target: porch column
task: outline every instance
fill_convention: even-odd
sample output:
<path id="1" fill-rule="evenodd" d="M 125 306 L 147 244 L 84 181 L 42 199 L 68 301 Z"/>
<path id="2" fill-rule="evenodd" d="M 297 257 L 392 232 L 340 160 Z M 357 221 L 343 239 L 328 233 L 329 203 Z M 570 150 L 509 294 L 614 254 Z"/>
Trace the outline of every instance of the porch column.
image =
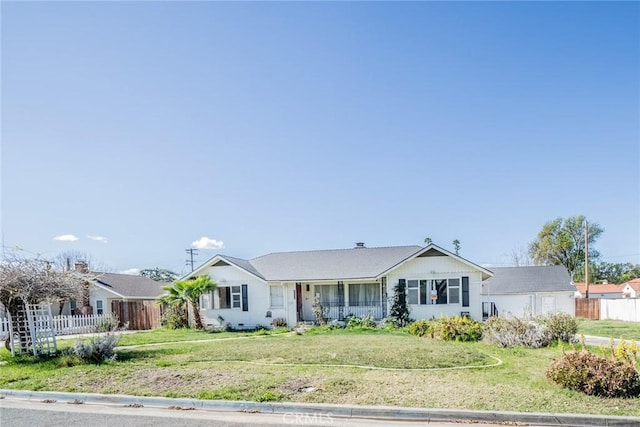
<path id="1" fill-rule="evenodd" d="M 344 284 L 342 281 L 338 281 L 337 287 L 338 289 L 338 320 L 342 321 L 344 318 L 344 288 Z"/>
<path id="2" fill-rule="evenodd" d="M 382 318 L 386 318 L 387 316 L 387 303 L 388 299 L 386 277 L 382 277 L 381 280 L 382 291 L 381 296 L 382 296 L 381 300 L 382 308 Z"/>

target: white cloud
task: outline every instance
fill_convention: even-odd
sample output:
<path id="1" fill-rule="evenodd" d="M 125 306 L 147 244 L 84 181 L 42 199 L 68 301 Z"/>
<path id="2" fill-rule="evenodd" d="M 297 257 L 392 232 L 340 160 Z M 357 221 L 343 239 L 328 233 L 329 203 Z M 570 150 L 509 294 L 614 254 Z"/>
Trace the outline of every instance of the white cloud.
<path id="1" fill-rule="evenodd" d="M 139 275 L 140 271 L 140 269 L 136 268 L 131 268 L 118 272 L 121 274 L 135 275 Z"/>
<path id="2" fill-rule="evenodd" d="M 192 242 L 191 246 L 196 249 L 211 250 L 220 249 L 224 247 L 224 242 L 209 238 L 204 236 L 199 239 L 193 242 Z"/>
<path id="3" fill-rule="evenodd" d="M 60 241 L 75 241 L 80 240 L 75 235 L 67 234 L 65 235 L 60 235 L 53 238 L 53 240 Z"/>
<path id="4" fill-rule="evenodd" d="M 106 243 L 108 242 L 107 238 L 102 236 L 95 236 L 89 235 L 86 237 L 92 240 L 101 242 Z"/>

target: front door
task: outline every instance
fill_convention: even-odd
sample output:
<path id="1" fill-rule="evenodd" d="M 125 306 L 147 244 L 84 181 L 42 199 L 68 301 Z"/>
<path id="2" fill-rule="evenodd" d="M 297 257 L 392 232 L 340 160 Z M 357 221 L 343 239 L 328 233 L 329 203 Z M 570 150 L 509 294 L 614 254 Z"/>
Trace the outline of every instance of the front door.
<path id="1" fill-rule="evenodd" d="M 300 283 L 296 283 L 296 289 L 295 293 L 296 305 L 297 321 L 299 322 L 303 321 L 302 308 L 303 307 L 302 286 Z"/>

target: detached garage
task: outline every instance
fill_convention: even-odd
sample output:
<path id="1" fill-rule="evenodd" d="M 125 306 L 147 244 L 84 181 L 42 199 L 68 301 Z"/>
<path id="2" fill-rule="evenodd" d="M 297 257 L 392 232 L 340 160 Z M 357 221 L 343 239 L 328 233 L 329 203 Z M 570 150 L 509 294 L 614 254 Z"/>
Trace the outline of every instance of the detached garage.
<path id="1" fill-rule="evenodd" d="M 574 296 L 575 288 L 566 269 L 562 266 L 534 266 L 530 267 L 491 267 L 494 276 L 483 283 L 482 295 L 483 305 L 483 319 L 495 315 L 502 315 L 509 314 L 520 317 L 536 316 L 556 312 L 564 312 L 574 316 L 575 312 Z"/>

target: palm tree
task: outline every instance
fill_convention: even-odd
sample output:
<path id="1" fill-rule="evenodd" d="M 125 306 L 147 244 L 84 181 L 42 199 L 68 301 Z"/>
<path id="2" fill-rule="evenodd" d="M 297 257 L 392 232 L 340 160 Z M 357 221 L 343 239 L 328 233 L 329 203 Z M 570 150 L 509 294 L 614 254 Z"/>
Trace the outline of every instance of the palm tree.
<path id="1" fill-rule="evenodd" d="M 159 302 L 171 305 L 179 306 L 190 305 L 194 314 L 195 327 L 198 329 L 203 329 L 203 326 L 199 311 L 199 299 L 204 294 L 213 291 L 218 284 L 207 276 L 201 276 L 194 279 L 177 281 L 170 285 L 163 286 L 162 289 L 166 290 L 168 293 L 159 298 Z"/>

